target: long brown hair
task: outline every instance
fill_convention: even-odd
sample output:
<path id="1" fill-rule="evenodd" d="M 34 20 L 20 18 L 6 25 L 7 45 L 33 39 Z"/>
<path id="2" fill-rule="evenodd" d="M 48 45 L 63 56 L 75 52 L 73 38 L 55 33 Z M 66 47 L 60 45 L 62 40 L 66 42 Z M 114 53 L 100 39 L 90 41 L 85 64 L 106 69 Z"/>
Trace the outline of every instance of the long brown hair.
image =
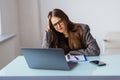
<path id="1" fill-rule="evenodd" d="M 51 17 L 54 17 L 52 16 L 57 17 L 63 19 L 67 24 L 68 38 L 68 43 L 69 47 L 71 50 L 75 49 L 79 49 L 83 47 L 82 42 L 82 38 L 83 32 L 82 28 L 80 24 L 74 23 L 71 21 L 70 21 L 68 17 L 62 10 L 58 9 L 53 9 L 53 11 L 50 11 L 48 15 L 49 21 L 49 26 L 51 30 L 52 36 L 52 40 L 51 47 L 56 48 L 62 48 L 66 51 L 64 52 L 69 52 L 69 50 L 67 46 L 66 44 L 65 46 L 65 41 L 62 39 L 64 39 L 64 35 L 63 34 L 56 31 L 53 26 L 51 22 Z"/>

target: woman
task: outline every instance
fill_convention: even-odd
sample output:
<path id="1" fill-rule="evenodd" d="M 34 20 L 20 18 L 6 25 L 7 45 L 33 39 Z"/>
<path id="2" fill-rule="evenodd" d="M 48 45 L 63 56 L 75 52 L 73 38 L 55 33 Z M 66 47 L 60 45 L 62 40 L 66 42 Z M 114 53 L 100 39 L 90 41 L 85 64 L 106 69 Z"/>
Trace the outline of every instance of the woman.
<path id="1" fill-rule="evenodd" d="M 54 10 L 49 12 L 48 17 L 48 28 L 44 37 L 43 43 L 42 46 L 44 48 L 63 48 L 65 52 L 65 55 L 69 53 L 72 54 L 82 54 L 88 56 L 97 56 L 101 53 L 100 52 L 98 45 L 96 41 L 92 36 L 90 32 L 89 26 L 85 24 L 78 23 L 74 23 L 71 21 L 70 21 L 68 17 L 62 10 L 58 9 L 54 9 Z"/>

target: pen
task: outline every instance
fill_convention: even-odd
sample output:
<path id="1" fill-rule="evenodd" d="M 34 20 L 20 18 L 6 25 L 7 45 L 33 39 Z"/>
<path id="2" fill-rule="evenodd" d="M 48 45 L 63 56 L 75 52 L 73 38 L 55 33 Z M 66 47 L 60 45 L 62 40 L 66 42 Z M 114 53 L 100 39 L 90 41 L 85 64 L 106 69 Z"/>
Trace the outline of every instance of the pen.
<path id="1" fill-rule="evenodd" d="M 74 56 L 76 60 L 79 60 L 78 57 Z"/>
<path id="2" fill-rule="evenodd" d="M 86 55 L 84 55 L 85 61 L 87 61 Z"/>

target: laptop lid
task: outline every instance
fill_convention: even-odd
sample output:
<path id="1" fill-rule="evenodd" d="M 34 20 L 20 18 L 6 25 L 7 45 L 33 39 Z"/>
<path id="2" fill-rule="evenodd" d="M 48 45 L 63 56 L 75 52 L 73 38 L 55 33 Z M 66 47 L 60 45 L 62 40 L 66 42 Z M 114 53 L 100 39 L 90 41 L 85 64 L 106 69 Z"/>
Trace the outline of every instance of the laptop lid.
<path id="1" fill-rule="evenodd" d="M 67 62 L 65 57 L 64 50 L 60 48 L 40 48 L 42 49 L 38 48 L 22 48 L 21 51 L 22 49 L 22 54 L 23 54 L 29 67 L 35 69 L 52 69 L 65 70 L 69 70 L 70 68 Z"/>

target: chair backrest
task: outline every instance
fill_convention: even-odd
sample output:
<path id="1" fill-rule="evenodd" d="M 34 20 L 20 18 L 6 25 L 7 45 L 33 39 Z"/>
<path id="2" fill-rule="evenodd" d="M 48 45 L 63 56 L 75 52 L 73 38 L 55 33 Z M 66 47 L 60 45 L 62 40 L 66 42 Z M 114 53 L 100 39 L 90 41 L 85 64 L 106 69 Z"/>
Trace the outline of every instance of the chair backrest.
<path id="1" fill-rule="evenodd" d="M 105 49 L 120 49 L 120 32 L 111 32 L 107 33 L 107 35 L 105 37 L 104 41 L 105 45 Z"/>

